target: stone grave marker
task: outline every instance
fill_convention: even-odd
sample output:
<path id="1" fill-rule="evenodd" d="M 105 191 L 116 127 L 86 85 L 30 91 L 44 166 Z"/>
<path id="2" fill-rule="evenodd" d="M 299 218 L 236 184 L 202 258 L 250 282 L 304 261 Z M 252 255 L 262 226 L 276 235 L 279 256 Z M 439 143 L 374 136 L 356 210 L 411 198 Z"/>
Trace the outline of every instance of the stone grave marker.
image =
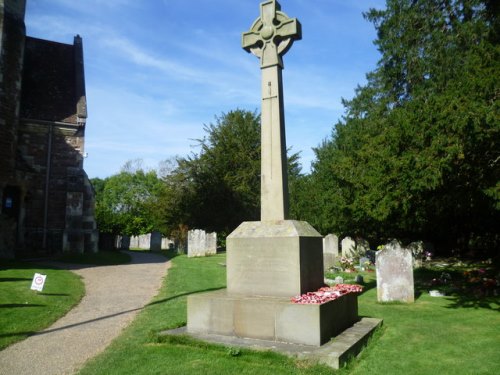
<path id="1" fill-rule="evenodd" d="M 423 241 L 418 241 L 410 243 L 406 248 L 410 249 L 413 255 L 414 259 L 414 267 L 417 268 L 422 266 L 422 261 L 424 254 L 424 245 Z"/>
<path id="2" fill-rule="evenodd" d="M 117 244 L 116 243 L 116 248 L 120 250 L 129 250 L 131 246 L 131 237 L 126 235 L 122 235 L 124 236 L 118 236 L 116 240 Z"/>
<path id="3" fill-rule="evenodd" d="M 356 252 L 363 255 L 367 253 L 366 252 L 370 250 L 370 246 L 368 241 L 362 238 L 357 238 L 356 241 Z"/>
<path id="4" fill-rule="evenodd" d="M 398 241 L 392 241 L 376 254 L 377 297 L 379 302 L 390 302 L 394 301 L 414 303 L 413 257 L 410 249 L 402 248 Z"/>
<path id="5" fill-rule="evenodd" d="M 161 233 L 157 231 L 153 231 L 150 236 L 150 251 L 160 252 L 162 248 L 162 235 Z"/>
<path id="6" fill-rule="evenodd" d="M 217 248 L 217 233 L 207 233 L 203 230 L 197 229 L 188 231 L 188 249 L 187 251 L 188 257 L 201 257 L 216 254 Z"/>
<path id="7" fill-rule="evenodd" d="M 350 237 L 345 237 L 341 242 L 341 248 L 342 256 L 348 258 L 352 257 L 355 253 L 356 249 L 356 242 Z"/>
<path id="8" fill-rule="evenodd" d="M 217 234 L 216 232 L 212 232 L 210 233 L 206 233 L 205 255 L 215 255 L 217 252 Z"/>
<path id="9" fill-rule="evenodd" d="M 333 234 L 329 234 L 323 238 L 323 255 L 324 269 L 327 270 L 334 266 L 335 261 L 338 257 L 339 253 L 339 244 L 338 237 Z"/>

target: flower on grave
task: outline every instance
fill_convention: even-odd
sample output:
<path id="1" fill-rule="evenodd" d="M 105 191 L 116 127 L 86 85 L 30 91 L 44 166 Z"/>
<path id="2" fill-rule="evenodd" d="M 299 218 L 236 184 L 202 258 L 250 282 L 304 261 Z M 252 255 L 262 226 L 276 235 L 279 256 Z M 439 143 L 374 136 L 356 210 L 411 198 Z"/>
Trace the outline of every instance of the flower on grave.
<path id="1" fill-rule="evenodd" d="M 336 299 L 344 295 L 351 293 L 362 293 L 363 287 L 359 285 L 353 284 L 338 284 L 331 287 L 324 287 L 315 292 L 309 292 L 292 298 L 291 302 L 299 304 L 320 304 L 328 302 Z"/>
<path id="2" fill-rule="evenodd" d="M 368 260 L 364 262 L 363 265 L 365 268 L 365 269 L 369 270 L 368 269 L 373 266 L 373 263 L 369 260 Z"/>
<path id="3" fill-rule="evenodd" d="M 341 266 L 344 271 L 348 272 L 354 270 L 354 263 L 353 259 L 345 257 L 341 257 L 339 261 Z"/>

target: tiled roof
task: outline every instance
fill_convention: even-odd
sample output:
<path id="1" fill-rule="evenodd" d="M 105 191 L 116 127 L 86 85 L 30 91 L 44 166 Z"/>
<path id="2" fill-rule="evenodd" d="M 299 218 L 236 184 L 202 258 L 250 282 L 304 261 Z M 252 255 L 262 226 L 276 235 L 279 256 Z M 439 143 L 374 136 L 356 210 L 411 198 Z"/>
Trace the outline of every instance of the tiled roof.
<path id="1" fill-rule="evenodd" d="M 78 78 L 83 81 L 83 61 L 77 61 L 81 53 L 81 43 L 73 45 L 59 43 L 30 37 L 26 37 L 22 88 L 21 111 L 21 118 L 62 122 L 77 124 L 77 108 L 78 102 L 85 99 L 85 90 L 83 82 L 78 82 Z M 80 48 L 79 54 L 76 48 Z"/>

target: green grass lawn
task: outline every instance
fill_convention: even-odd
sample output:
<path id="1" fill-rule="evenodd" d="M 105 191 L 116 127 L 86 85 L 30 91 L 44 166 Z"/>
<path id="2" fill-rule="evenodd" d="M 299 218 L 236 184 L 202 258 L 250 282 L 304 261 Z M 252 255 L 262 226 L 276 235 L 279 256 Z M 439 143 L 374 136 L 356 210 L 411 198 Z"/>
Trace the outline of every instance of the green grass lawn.
<path id="1" fill-rule="evenodd" d="M 383 318 L 384 324 L 358 359 L 351 362 L 348 367 L 335 373 L 343 374 L 497 374 L 500 367 L 500 357 L 497 352 L 500 345 L 500 306 L 497 296 L 484 304 L 463 304 L 455 297 L 430 297 L 425 289 L 425 284 L 416 283 L 419 294 L 415 304 L 380 304 L 376 302 L 375 273 L 365 273 L 366 291 L 359 297 L 360 315 Z M 80 374 L 331 374 L 334 370 L 323 366 L 315 366 L 271 353 L 260 353 L 206 344 L 184 338 L 162 339 L 157 332 L 184 325 L 186 321 L 186 295 L 225 287 L 225 254 L 204 258 L 176 257 L 159 294 L 123 334 L 101 355 L 89 362 Z M 416 271 L 416 281 L 432 277 L 433 273 Z M 356 275 L 344 274 L 345 279 Z"/>
<path id="2" fill-rule="evenodd" d="M 54 269 L 27 263 L 0 260 L 0 349 L 25 338 L 29 335 L 41 330 L 57 320 L 78 303 L 85 293 L 84 285 L 79 276 L 68 271 Z M 47 275 L 43 292 L 34 291 L 30 289 L 33 277 L 36 272 Z"/>

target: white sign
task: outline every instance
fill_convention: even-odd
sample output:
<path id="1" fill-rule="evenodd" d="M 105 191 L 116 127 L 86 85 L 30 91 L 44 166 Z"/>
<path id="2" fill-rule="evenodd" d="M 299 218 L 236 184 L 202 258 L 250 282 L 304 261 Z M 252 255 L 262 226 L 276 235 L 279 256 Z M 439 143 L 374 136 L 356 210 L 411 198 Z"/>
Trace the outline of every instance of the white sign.
<path id="1" fill-rule="evenodd" d="M 46 277 L 48 276 L 40 274 L 35 272 L 31 287 L 31 290 L 36 290 L 41 292 L 43 289 Z"/>

